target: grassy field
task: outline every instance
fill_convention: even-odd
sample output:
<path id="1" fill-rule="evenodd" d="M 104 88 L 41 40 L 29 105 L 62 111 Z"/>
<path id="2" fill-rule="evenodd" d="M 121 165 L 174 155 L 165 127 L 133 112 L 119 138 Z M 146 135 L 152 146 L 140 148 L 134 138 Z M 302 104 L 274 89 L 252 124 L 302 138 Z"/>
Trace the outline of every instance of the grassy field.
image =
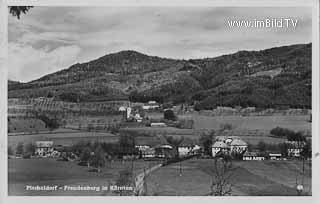
<path id="1" fill-rule="evenodd" d="M 232 190 L 232 195 L 268 196 L 271 195 L 277 196 L 286 195 L 298 195 L 295 189 L 296 177 L 300 183 L 301 182 L 302 166 L 301 161 L 240 161 L 232 163 L 236 168 L 230 181 L 233 185 Z M 182 176 L 179 176 L 179 164 L 173 164 L 163 167 L 149 175 L 147 179 L 147 183 L 148 195 L 167 195 L 172 196 L 176 195 L 181 196 L 209 195 L 213 169 L 213 160 L 207 159 L 194 159 L 182 162 Z M 311 195 L 311 168 L 310 163 L 305 166 L 305 176 L 304 178 L 305 194 Z"/>
<path id="2" fill-rule="evenodd" d="M 205 129 L 210 129 L 219 130 L 221 125 L 227 123 L 232 125 L 232 131 L 234 136 L 239 136 L 246 142 L 254 145 L 262 141 L 268 143 L 277 144 L 285 141 L 285 139 L 270 137 L 269 131 L 277 126 L 291 129 L 291 130 L 308 132 L 310 133 L 312 123 L 308 122 L 309 116 L 305 115 L 293 116 L 252 116 L 248 117 L 238 116 L 217 116 L 213 117 L 196 114 L 179 115 L 180 118 L 193 118 L 195 122 L 194 129 L 180 129 L 172 127 L 143 127 L 128 128 L 126 129 L 137 132 L 139 136 L 138 141 L 147 142 L 151 140 L 149 137 L 169 136 L 178 137 L 182 136 L 189 139 L 198 140 L 201 132 Z M 109 133 L 97 132 L 76 131 L 68 129 L 58 129 L 49 134 L 45 133 L 37 133 L 25 135 L 14 136 L 10 134 L 8 140 L 10 146 L 15 146 L 18 142 L 29 143 L 41 140 L 51 140 L 57 145 L 69 145 L 84 141 L 85 142 L 89 141 L 112 142 L 118 141 L 118 136 Z M 101 124 L 106 121 L 110 123 L 118 117 L 111 117 L 107 120 L 99 117 L 92 117 L 89 121 Z M 159 113 L 154 113 L 152 117 L 160 117 L 163 115 Z M 78 120 L 74 120 L 75 124 L 80 121 L 86 121 L 84 117 Z"/>
<path id="3" fill-rule="evenodd" d="M 310 134 L 311 130 L 311 123 L 307 120 L 309 120 L 309 115 L 285 116 L 251 116 L 247 117 L 241 116 L 217 116 L 213 117 L 209 116 L 203 116 L 195 113 L 193 114 L 179 115 L 179 118 L 191 118 L 195 121 L 194 125 L 194 129 L 181 129 L 170 127 L 151 127 L 129 128 L 129 129 L 137 131 L 139 134 L 160 135 L 176 136 L 177 137 L 183 136 L 186 138 L 197 140 L 204 129 L 212 129 L 216 131 L 220 129 L 221 125 L 226 124 L 232 124 L 232 131 L 234 136 L 239 136 L 245 141 L 254 145 L 262 141 L 273 144 L 277 144 L 285 141 L 286 139 L 270 137 L 270 130 L 278 126 L 296 131 L 302 131 L 306 133 L 306 134 Z M 161 113 L 154 113 L 151 117 L 159 118 L 161 117 Z"/>
<path id="4" fill-rule="evenodd" d="M 117 142 L 119 137 L 110 133 L 96 132 L 87 132 L 65 129 L 59 129 L 54 131 L 46 133 L 33 134 L 23 135 L 9 135 L 8 138 L 8 145 L 13 147 L 15 146 L 20 142 L 24 143 L 25 144 L 30 143 L 34 143 L 35 141 L 48 140 L 53 141 L 55 146 L 56 145 L 70 145 L 75 144 L 81 142 Z"/>
<path id="5" fill-rule="evenodd" d="M 86 185 L 93 186 L 106 186 L 114 183 L 119 176 L 119 171 L 127 168 L 131 169 L 131 161 L 121 161 L 107 162 L 106 167 L 102 168 L 102 172 L 99 173 L 95 172 L 89 172 L 88 168 L 84 166 L 80 166 L 75 162 L 69 162 L 57 161 L 54 159 L 10 159 L 8 163 L 8 169 L 9 195 L 15 195 L 19 196 L 24 195 L 37 195 L 46 196 L 53 195 L 70 196 L 75 195 L 75 196 L 98 195 L 115 195 L 110 191 L 65 191 L 61 190 L 57 191 L 27 191 L 25 188 L 26 185 L 55 185 L 62 186 L 66 185 L 75 186 L 79 185 L 86 186 Z M 157 164 L 157 162 L 153 161 L 149 161 L 135 160 L 133 164 L 135 174 L 142 172 L 143 168 L 147 168 Z"/>
<path id="6" fill-rule="evenodd" d="M 246 117 L 242 116 L 218 116 L 212 117 L 208 116 L 204 116 L 197 114 L 187 115 L 183 117 L 192 117 L 195 121 L 195 129 L 201 129 L 206 128 L 215 129 L 219 129 L 221 124 L 225 124 L 226 123 L 231 124 L 234 130 L 260 130 L 269 131 L 277 126 L 297 131 L 306 131 L 311 130 L 311 124 L 309 121 L 309 115 L 299 115 L 291 116 L 293 115 L 283 116 L 250 116 Z"/>

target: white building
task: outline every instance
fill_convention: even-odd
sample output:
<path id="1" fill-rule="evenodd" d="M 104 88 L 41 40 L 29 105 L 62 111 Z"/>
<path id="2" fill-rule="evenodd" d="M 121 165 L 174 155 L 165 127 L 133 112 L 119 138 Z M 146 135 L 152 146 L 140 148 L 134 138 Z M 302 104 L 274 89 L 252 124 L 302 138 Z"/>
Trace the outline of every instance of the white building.
<path id="1" fill-rule="evenodd" d="M 54 151 L 53 146 L 53 141 L 36 141 L 35 146 L 35 155 L 41 157 L 46 157 L 51 156 L 51 155 L 53 152 Z"/>
<path id="2" fill-rule="evenodd" d="M 282 154 L 278 153 L 269 153 L 270 160 L 281 160 L 282 158 Z"/>
<path id="3" fill-rule="evenodd" d="M 243 160 L 249 161 L 252 160 L 265 160 L 265 157 L 261 155 L 257 152 L 245 152 L 245 154 L 243 156 Z"/>
<path id="4" fill-rule="evenodd" d="M 166 127 L 168 126 L 164 123 L 151 123 L 151 127 Z"/>
<path id="5" fill-rule="evenodd" d="M 155 148 L 145 148 L 147 149 L 143 149 L 141 152 L 142 158 L 154 158 L 156 155 Z"/>
<path id="6" fill-rule="evenodd" d="M 302 150 L 303 152 L 303 148 L 306 144 L 305 142 L 301 141 L 300 142 L 296 141 L 286 141 L 286 142 L 288 145 L 289 146 L 287 150 L 288 154 L 288 156 L 295 157 L 300 157 Z"/>
<path id="7" fill-rule="evenodd" d="M 140 151 L 144 151 L 144 150 L 152 148 L 148 145 L 144 145 L 142 144 L 140 145 L 135 145 L 135 149 L 136 148 Z"/>
<path id="8" fill-rule="evenodd" d="M 228 154 L 230 149 L 230 148 L 225 142 L 221 141 L 219 141 L 215 142 L 212 146 L 212 156 L 215 157 L 217 153 L 221 152 L 225 154 Z"/>
<path id="9" fill-rule="evenodd" d="M 248 144 L 242 140 L 240 139 L 235 139 L 233 140 L 229 143 L 228 143 L 230 147 L 230 151 L 232 152 L 241 153 L 247 150 L 248 146 Z"/>
<path id="10" fill-rule="evenodd" d="M 200 146 L 195 144 L 190 143 L 188 144 L 183 144 L 179 145 L 178 149 L 179 155 L 180 156 L 184 156 L 193 154 L 200 150 Z"/>

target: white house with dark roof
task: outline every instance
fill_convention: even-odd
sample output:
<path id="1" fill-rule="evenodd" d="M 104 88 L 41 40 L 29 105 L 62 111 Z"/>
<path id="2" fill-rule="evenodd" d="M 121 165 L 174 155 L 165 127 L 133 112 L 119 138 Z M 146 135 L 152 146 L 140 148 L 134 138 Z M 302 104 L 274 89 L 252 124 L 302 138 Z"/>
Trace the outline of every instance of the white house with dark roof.
<path id="1" fill-rule="evenodd" d="M 194 143 L 194 141 L 188 140 L 184 140 L 179 146 L 178 148 L 179 156 L 183 156 L 193 154 L 200 150 L 200 146 Z"/>
<path id="2" fill-rule="evenodd" d="M 232 140 L 229 144 L 231 153 L 232 152 L 241 153 L 247 150 L 248 146 L 248 144 L 242 140 L 240 139 L 236 139 Z"/>
<path id="3" fill-rule="evenodd" d="M 218 152 L 221 152 L 225 154 L 238 153 L 242 153 L 246 151 L 248 146 L 248 144 L 242 140 L 237 136 L 218 136 L 216 137 L 216 141 L 212 146 L 212 156 L 215 157 Z"/>
<path id="4" fill-rule="evenodd" d="M 301 141 L 297 142 L 299 141 L 286 141 L 287 145 L 288 143 L 288 147 L 287 151 L 289 156 L 294 157 L 300 157 L 302 150 L 303 152 L 303 148 L 306 144 L 305 142 Z"/>
<path id="5" fill-rule="evenodd" d="M 212 156 L 215 157 L 218 152 L 221 152 L 227 154 L 230 150 L 230 148 L 225 142 L 221 141 L 216 141 L 212 146 Z"/>
<path id="6" fill-rule="evenodd" d="M 53 146 L 53 141 L 36 141 L 35 144 L 35 155 L 41 157 L 46 157 L 50 156 L 53 152 L 54 151 Z"/>

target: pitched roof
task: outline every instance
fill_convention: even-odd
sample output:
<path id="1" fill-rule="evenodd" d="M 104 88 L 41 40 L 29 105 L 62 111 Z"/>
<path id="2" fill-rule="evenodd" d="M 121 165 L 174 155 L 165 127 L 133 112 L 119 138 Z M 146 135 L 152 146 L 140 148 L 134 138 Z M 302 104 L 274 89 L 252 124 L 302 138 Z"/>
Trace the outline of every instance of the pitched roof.
<path id="1" fill-rule="evenodd" d="M 232 146 L 247 146 L 247 143 L 240 139 L 235 139 L 229 144 Z"/>
<path id="2" fill-rule="evenodd" d="M 212 146 L 214 148 L 228 148 L 228 145 L 223 142 L 219 141 L 215 142 Z"/>

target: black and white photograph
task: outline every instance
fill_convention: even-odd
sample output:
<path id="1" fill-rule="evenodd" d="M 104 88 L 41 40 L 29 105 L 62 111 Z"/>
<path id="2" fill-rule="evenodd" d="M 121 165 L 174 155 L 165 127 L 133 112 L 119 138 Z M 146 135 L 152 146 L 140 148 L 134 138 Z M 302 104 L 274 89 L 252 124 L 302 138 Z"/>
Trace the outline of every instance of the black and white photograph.
<path id="1" fill-rule="evenodd" d="M 317 46 L 313 40 L 313 8 L 288 6 L 274 7 L 184 6 L 35 6 L 7 6 L 8 52 L 6 124 L 7 122 L 7 195 L 12 196 L 300 196 L 311 197 L 315 191 L 312 187 L 313 150 L 312 145 L 314 116 L 312 100 L 313 94 L 313 46 Z"/>

